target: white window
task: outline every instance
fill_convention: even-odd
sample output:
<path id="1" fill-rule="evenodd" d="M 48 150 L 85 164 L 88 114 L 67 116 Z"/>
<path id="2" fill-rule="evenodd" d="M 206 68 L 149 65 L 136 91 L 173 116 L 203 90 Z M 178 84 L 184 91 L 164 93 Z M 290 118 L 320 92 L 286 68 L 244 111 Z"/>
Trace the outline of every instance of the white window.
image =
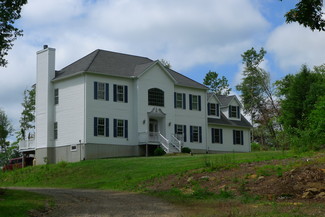
<path id="1" fill-rule="evenodd" d="M 243 135 L 243 131 L 241 130 L 233 130 L 233 144 L 236 145 L 243 145 L 244 143 Z"/>
<path id="2" fill-rule="evenodd" d="M 197 142 L 201 143 L 202 141 L 202 127 L 198 126 L 190 126 L 190 142 Z"/>
<path id="3" fill-rule="evenodd" d="M 192 97 L 192 110 L 198 110 L 198 96 L 194 95 Z"/>
<path id="4" fill-rule="evenodd" d="M 176 93 L 176 108 L 183 108 L 183 94 L 181 93 Z"/>
<path id="5" fill-rule="evenodd" d="M 229 109 L 229 117 L 232 118 L 240 118 L 240 107 L 238 106 L 231 106 L 230 104 Z"/>
<path id="6" fill-rule="evenodd" d="M 54 122 L 54 140 L 58 139 L 58 123 L 56 122 Z"/>
<path id="7" fill-rule="evenodd" d="M 148 90 L 148 105 L 157 106 L 164 106 L 164 91 L 163 91 L 160 89 L 156 88 L 152 88 Z"/>
<path id="8" fill-rule="evenodd" d="M 105 83 L 98 82 L 97 87 L 97 99 L 100 99 L 104 100 L 105 98 Z"/>
<path id="9" fill-rule="evenodd" d="M 121 137 L 128 138 L 128 120 L 116 119 L 114 119 L 114 137 Z"/>
<path id="10" fill-rule="evenodd" d="M 223 133 L 222 129 L 212 128 L 211 131 L 212 143 L 218 143 L 222 144 L 223 142 L 223 136 L 222 132 Z"/>
<path id="11" fill-rule="evenodd" d="M 59 102 L 59 89 L 55 89 L 54 92 L 54 102 L 56 106 Z"/>
<path id="12" fill-rule="evenodd" d="M 105 136 L 105 118 L 98 118 L 97 121 L 97 135 L 100 136 Z"/>
<path id="13" fill-rule="evenodd" d="M 120 85 L 117 85 L 117 101 L 120 102 L 124 102 L 124 86 Z"/>

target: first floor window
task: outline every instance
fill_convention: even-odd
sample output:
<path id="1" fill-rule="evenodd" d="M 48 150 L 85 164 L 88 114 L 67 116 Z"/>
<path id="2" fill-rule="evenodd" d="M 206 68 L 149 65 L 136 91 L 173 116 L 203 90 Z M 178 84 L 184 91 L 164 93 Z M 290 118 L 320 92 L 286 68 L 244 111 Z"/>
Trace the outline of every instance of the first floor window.
<path id="1" fill-rule="evenodd" d="M 96 117 L 94 119 L 94 136 L 104 136 L 108 137 L 109 135 L 109 120 L 108 118 Z"/>
<path id="2" fill-rule="evenodd" d="M 176 138 L 182 141 L 186 142 L 186 125 L 175 124 L 175 129 L 174 131 Z"/>
<path id="3" fill-rule="evenodd" d="M 58 123 L 56 122 L 54 122 L 54 138 L 55 140 L 58 139 Z"/>
<path id="4" fill-rule="evenodd" d="M 190 126 L 190 142 L 196 142 L 201 143 L 202 141 L 202 127 L 198 126 Z"/>
<path id="5" fill-rule="evenodd" d="M 244 144 L 243 137 L 243 131 L 241 130 L 233 130 L 233 144 L 236 145 L 242 145 Z"/>
<path id="6" fill-rule="evenodd" d="M 116 119 L 114 119 L 114 137 L 121 137 L 128 138 L 128 120 Z"/>
<path id="7" fill-rule="evenodd" d="M 215 128 L 213 128 L 211 129 L 212 143 L 218 143 L 222 144 L 223 142 L 223 130 L 221 129 Z"/>

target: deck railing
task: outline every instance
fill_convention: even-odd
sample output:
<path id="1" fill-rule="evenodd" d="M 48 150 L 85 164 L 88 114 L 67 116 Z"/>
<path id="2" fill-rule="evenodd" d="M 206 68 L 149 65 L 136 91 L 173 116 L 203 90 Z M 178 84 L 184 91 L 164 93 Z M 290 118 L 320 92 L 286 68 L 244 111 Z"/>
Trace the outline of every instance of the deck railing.
<path id="1" fill-rule="evenodd" d="M 21 140 L 19 143 L 19 150 L 35 149 L 36 147 L 36 143 L 34 139 L 31 139 L 27 140 Z"/>

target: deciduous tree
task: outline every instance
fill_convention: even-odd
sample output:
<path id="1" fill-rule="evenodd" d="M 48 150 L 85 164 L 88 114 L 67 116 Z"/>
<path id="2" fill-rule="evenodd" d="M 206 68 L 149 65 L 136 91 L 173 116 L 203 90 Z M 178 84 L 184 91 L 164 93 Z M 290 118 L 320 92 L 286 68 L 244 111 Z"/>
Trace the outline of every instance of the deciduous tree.
<path id="1" fill-rule="evenodd" d="M 0 67 L 2 67 L 6 66 L 8 62 L 5 58 L 6 55 L 8 55 L 8 51 L 13 48 L 13 41 L 15 41 L 18 36 L 22 36 L 22 30 L 21 30 L 14 26 L 15 21 L 21 17 L 20 13 L 21 13 L 22 6 L 27 3 L 27 0 L 0 0 Z"/>

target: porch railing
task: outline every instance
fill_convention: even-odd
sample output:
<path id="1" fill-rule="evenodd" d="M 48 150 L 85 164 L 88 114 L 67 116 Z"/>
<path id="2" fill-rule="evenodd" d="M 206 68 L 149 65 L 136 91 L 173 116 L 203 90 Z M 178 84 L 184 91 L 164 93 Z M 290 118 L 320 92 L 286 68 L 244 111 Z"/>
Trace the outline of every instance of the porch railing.
<path id="1" fill-rule="evenodd" d="M 158 133 L 159 141 L 161 143 L 162 147 L 166 153 L 169 153 L 169 143 L 168 139 L 164 137 L 161 133 Z"/>
<path id="2" fill-rule="evenodd" d="M 170 142 L 180 153 L 181 151 L 182 145 L 182 141 L 175 137 L 175 135 L 172 135 L 171 138 Z"/>
<path id="3" fill-rule="evenodd" d="M 19 143 L 19 150 L 34 149 L 36 148 L 36 144 L 35 139 L 31 139 L 27 140 L 21 140 Z"/>

